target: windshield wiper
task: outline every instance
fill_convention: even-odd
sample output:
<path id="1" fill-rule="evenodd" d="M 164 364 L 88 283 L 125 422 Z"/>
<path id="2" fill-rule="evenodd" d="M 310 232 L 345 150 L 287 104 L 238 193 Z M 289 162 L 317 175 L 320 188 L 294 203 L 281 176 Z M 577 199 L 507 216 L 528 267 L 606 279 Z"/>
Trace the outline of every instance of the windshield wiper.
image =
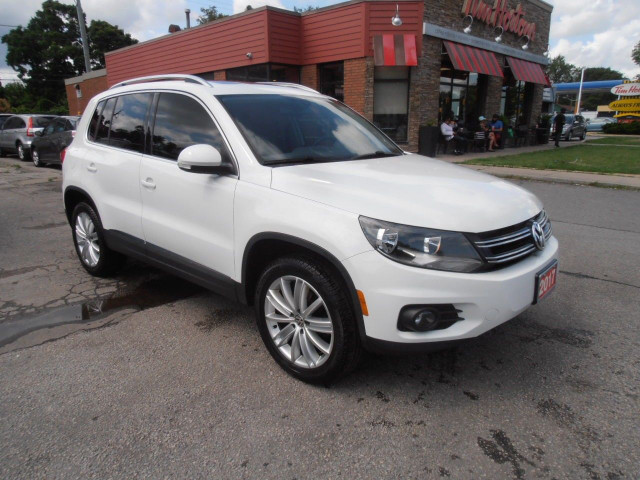
<path id="1" fill-rule="evenodd" d="M 398 156 L 398 154 L 394 153 L 390 153 L 381 151 L 377 151 L 371 153 L 359 155 L 351 158 L 352 160 L 371 159 L 377 158 L 392 157 Z"/>

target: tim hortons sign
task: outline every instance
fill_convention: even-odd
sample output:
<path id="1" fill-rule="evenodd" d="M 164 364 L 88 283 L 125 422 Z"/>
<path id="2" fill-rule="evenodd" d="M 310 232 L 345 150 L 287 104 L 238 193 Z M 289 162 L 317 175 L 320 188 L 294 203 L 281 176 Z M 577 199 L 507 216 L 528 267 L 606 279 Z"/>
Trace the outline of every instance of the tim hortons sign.
<path id="1" fill-rule="evenodd" d="M 611 91 L 614 95 L 625 96 L 636 96 L 640 95 L 640 83 L 626 83 L 613 87 Z"/>
<path id="2" fill-rule="evenodd" d="M 505 32 L 511 32 L 521 36 L 527 35 L 532 42 L 535 40 L 536 32 L 536 24 L 528 21 L 524 18 L 526 13 L 520 3 L 513 9 L 508 9 L 507 0 L 495 0 L 494 6 L 481 0 L 464 0 L 462 11 L 463 16 L 471 15 L 471 17 L 494 27 L 502 27 Z"/>

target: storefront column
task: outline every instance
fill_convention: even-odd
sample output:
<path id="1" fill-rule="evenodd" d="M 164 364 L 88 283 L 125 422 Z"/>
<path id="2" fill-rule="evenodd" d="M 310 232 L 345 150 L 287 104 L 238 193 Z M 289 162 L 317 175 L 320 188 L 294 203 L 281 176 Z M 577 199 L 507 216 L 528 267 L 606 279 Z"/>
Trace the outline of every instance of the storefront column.
<path id="1" fill-rule="evenodd" d="M 500 114 L 501 106 L 502 91 L 504 80 L 502 77 L 491 76 L 487 76 L 487 89 L 485 98 L 481 100 L 481 114 L 490 119 L 495 114 Z M 499 63 L 502 64 L 503 60 L 503 56 L 496 55 Z"/>
<path id="2" fill-rule="evenodd" d="M 411 77 L 411 92 L 419 94 L 419 123 L 416 128 L 416 122 L 412 122 L 410 116 L 409 129 L 410 144 L 414 138 L 417 149 L 417 142 L 419 126 L 437 125 L 438 120 L 440 75 L 441 63 L 442 41 L 433 37 L 423 36 L 423 46 L 421 55 L 418 61 L 418 66 L 413 69 Z"/>
<path id="3" fill-rule="evenodd" d="M 319 90 L 319 84 L 318 69 L 317 64 L 313 64 L 309 65 L 305 65 L 301 67 L 301 71 L 300 76 L 301 84 L 309 87 L 315 90 Z"/>
<path id="4" fill-rule="evenodd" d="M 373 100 L 374 66 L 372 57 L 365 57 L 361 58 L 344 60 L 344 103 L 366 117 L 369 121 L 373 121 Z"/>
<path id="5" fill-rule="evenodd" d="M 532 91 L 531 100 L 532 104 L 529 110 L 527 111 L 531 111 L 530 118 L 525 119 L 527 124 L 531 127 L 535 127 L 541 114 L 542 110 L 543 94 L 545 86 L 538 84 L 534 84 L 533 93 Z"/>

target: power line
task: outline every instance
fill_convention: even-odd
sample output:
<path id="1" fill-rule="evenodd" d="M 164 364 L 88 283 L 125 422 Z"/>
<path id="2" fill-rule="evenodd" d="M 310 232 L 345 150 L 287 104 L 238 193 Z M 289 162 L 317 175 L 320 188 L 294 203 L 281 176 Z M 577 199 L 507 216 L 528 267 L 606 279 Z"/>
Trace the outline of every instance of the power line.
<path id="1" fill-rule="evenodd" d="M 0 27 L 4 27 L 15 28 L 19 27 L 21 25 L 14 25 L 0 24 Z"/>

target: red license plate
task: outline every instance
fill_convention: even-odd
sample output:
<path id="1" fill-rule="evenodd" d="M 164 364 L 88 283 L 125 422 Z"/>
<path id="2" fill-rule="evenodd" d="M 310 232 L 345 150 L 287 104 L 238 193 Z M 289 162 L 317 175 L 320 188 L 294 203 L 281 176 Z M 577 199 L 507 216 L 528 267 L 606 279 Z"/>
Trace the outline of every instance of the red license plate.
<path id="1" fill-rule="evenodd" d="M 536 303 L 546 297 L 554 288 L 556 284 L 558 267 L 557 261 L 555 261 L 536 276 L 536 281 L 534 303 Z"/>

